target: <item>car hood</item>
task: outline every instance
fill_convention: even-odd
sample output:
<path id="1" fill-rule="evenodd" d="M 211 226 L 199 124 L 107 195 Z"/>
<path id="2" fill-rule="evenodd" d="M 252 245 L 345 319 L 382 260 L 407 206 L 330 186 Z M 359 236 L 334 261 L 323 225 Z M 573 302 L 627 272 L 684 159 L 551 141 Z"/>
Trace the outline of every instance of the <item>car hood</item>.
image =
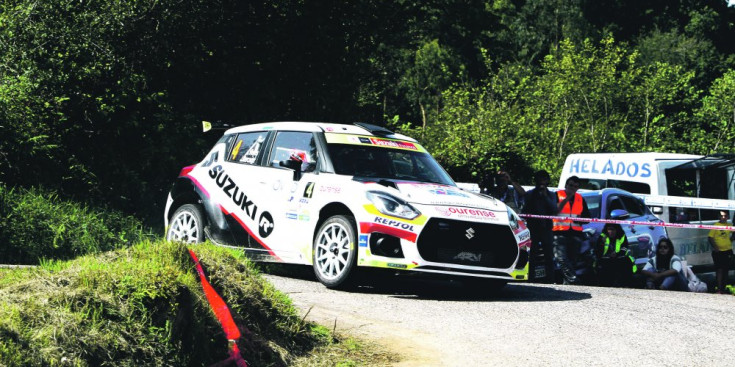
<path id="1" fill-rule="evenodd" d="M 410 203 L 426 205 L 455 206 L 479 208 L 495 211 L 506 211 L 505 204 L 488 196 L 476 194 L 471 192 L 464 191 L 454 186 L 444 185 L 429 183 L 403 182 L 396 182 L 395 185 L 402 197 Z"/>

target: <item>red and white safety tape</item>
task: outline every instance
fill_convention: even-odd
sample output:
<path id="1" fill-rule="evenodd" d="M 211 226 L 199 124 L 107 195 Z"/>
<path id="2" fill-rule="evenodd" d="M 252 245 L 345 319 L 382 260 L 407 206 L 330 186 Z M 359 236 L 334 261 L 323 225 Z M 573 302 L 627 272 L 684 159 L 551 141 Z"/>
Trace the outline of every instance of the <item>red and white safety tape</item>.
<path id="1" fill-rule="evenodd" d="M 527 214 L 519 214 L 520 217 L 524 218 L 545 219 L 581 222 L 606 223 L 636 225 L 656 226 L 682 228 L 694 228 L 698 229 L 735 231 L 735 226 L 722 226 L 698 224 L 677 223 L 655 222 L 620 220 L 574 217 L 576 218 L 571 219 L 568 217 Z"/>
<path id="2" fill-rule="evenodd" d="M 229 344 L 229 358 L 213 365 L 212 367 L 217 366 L 224 366 L 234 362 L 237 367 L 247 367 L 247 363 L 243 358 L 239 349 L 237 342 L 241 335 L 240 331 L 235 322 L 226 303 L 211 285 L 208 281 L 199 260 L 193 250 L 189 249 L 189 253 L 195 264 L 197 273 L 198 273 L 203 290 L 210 306 L 221 325 Z"/>

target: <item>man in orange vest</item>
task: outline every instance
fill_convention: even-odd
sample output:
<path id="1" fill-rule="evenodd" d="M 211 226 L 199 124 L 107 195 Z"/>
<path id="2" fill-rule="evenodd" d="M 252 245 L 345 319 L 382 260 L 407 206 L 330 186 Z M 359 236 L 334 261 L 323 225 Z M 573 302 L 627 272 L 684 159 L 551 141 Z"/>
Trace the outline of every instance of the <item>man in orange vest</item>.
<path id="1" fill-rule="evenodd" d="M 573 284 L 577 283 L 576 272 L 574 266 L 581 245 L 585 238 L 583 231 L 582 224 L 569 219 L 562 220 L 554 220 L 552 229 L 553 237 L 553 248 L 554 258 L 559 265 L 564 279 L 564 284 Z M 564 190 L 560 190 L 556 191 L 558 216 L 573 218 L 581 217 L 586 218 L 590 217 L 588 206 L 580 194 L 576 193 L 580 185 L 580 179 L 576 176 L 572 176 L 567 179 Z"/>

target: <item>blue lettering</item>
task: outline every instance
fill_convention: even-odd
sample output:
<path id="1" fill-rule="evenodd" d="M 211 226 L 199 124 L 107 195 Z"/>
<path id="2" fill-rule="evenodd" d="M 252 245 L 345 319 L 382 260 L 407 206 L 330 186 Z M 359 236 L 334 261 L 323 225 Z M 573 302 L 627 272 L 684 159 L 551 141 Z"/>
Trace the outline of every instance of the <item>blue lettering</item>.
<path id="1" fill-rule="evenodd" d="M 628 166 L 626 171 L 629 177 L 633 177 L 637 175 L 639 170 L 638 165 L 637 163 L 632 163 L 632 164 Z M 631 174 L 631 168 L 633 168 L 633 172 Z"/>
<path id="2" fill-rule="evenodd" d="M 641 177 L 650 177 L 651 175 L 650 167 L 649 163 L 644 163 L 641 167 Z"/>
<path id="3" fill-rule="evenodd" d="M 608 159 L 604 166 L 602 170 L 603 175 L 604 174 L 609 172 L 609 174 L 614 174 L 612 161 Z"/>
<path id="4" fill-rule="evenodd" d="M 586 159 L 582 161 L 582 165 L 581 172 L 584 173 L 589 173 L 588 164 L 589 162 L 590 161 Z"/>
<path id="5" fill-rule="evenodd" d="M 622 162 L 618 162 L 616 166 L 616 170 L 615 173 L 617 175 L 623 175 L 625 172 L 625 164 Z"/>
<path id="6" fill-rule="evenodd" d="M 575 159 L 576 160 L 572 160 L 570 167 L 570 173 L 578 173 L 579 171 L 579 160 Z"/>
<path id="7" fill-rule="evenodd" d="M 591 170 L 592 173 L 599 173 L 599 172 L 596 168 L 596 162 L 598 161 L 594 160 L 593 163 Z"/>

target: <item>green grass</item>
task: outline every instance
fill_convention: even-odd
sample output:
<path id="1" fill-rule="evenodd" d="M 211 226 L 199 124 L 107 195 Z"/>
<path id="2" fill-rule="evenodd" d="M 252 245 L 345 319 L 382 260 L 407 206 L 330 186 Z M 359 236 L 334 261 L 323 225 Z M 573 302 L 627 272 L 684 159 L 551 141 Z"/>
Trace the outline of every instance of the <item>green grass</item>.
<path id="1" fill-rule="evenodd" d="M 59 199 L 54 193 L 36 188 L 9 188 L 0 183 L 0 244 L 0 263 L 25 264 L 37 264 L 43 259 L 71 259 L 81 255 L 129 246 L 151 236 L 143 229 L 142 223 L 135 218 L 116 211 L 89 207 L 76 202 Z"/>
<path id="2" fill-rule="evenodd" d="M 146 241 L 134 246 L 94 255 L 86 255 L 70 261 L 44 261 L 37 269 L 0 269 L 0 365 L 17 366 L 133 366 L 148 365 L 171 366 L 207 366 L 227 358 L 227 342 L 206 301 L 187 250 L 183 245 L 163 241 L 151 242 Z M 238 345 L 250 366 L 332 366 L 387 365 L 393 358 L 370 350 L 354 340 L 333 335 L 324 327 L 305 322 L 288 298 L 263 279 L 249 262 L 238 252 L 207 244 L 194 247 L 211 283 L 229 305 L 234 318 L 243 333 Z"/>

